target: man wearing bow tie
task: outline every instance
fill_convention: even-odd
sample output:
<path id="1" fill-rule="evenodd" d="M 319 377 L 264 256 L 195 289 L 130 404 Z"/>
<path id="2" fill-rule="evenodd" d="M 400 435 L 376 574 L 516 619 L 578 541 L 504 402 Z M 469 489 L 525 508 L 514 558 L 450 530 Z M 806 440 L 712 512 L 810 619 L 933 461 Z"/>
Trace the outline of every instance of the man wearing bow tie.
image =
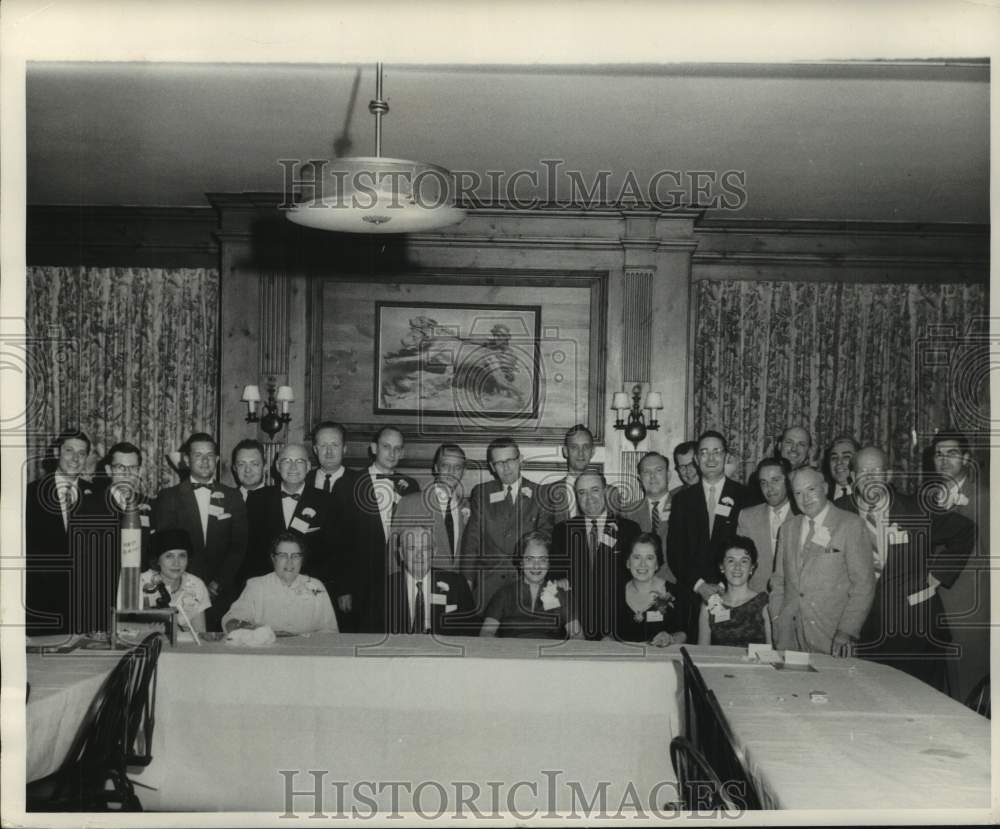
<path id="1" fill-rule="evenodd" d="M 269 574 L 273 568 L 269 552 L 273 540 L 282 532 L 289 531 L 299 534 L 308 541 L 310 553 L 308 562 L 309 574 L 325 582 L 328 589 L 331 581 L 331 540 L 327 523 L 333 500 L 323 492 L 305 484 L 311 462 L 307 448 L 299 444 L 288 444 L 281 449 L 276 460 L 278 483 L 251 493 L 247 501 L 249 545 L 242 579 Z"/>
<path id="2" fill-rule="evenodd" d="M 939 588 L 950 588 L 972 550 L 974 530 L 971 521 L 955 513 L 924 513 L 917 501 L 893 488 L 886 453 L 875 447 L 866 447 L 854 454 L 853 463 L 855 498 L 841 500 L 837 506 L 855 511 L 863 518 L 875 549 L 877 584 L 873 603 L 855 649 L 855 655 L 893 666 L 918 678 L 944 692 L 948 691 L 947 661 L 957 658 L 957 651 L 952 645 Z"/>
<path id="3" fill-rule="evenodd" d="M 333 584 L 338 611 L 355 614 L 359 632 L 376 632 L 385 630 L 387 578 L 390 570 L 389 557 L 394 553 L 388 548 L 393 519 L 400 497 L 420 491 L 419 485 L 413 478 L 399 474 L 396 470 L 405 453 L 405 440 L 401 430 L 387 425 L 374 435 L 368 449 L 372 460 L 368 469 L 357 477 L 350 493 L 345 493 L 344 506 L 347 511 L 342 561 L 338 566 L 341 584 Z"/>
<path id="4" fill-rule="evenodd" d="M 555 526 L 549 578 L 568 578 L 572 611 L 570 618 L 578 618 L 586 639 L 596 640 L 613 635 L 616 601 L 623 600 L 625 561 L 633 541 L 641 533 L 636 522 L 612 514 L 608 504 L 608 489 L 603 473 L 588 470 L 578 476 L 575 483 L 575 499 L 581 514 Z"/>
<path id="5" fill-rule="evenodd" d="M 231 473 L 245 503 L 250 492 L 261 489 L 264 485 L 264 477 L 265 455 L 263 445 L 255 439 L 248 438 L 238 442 L 231 453 Z"/>
<path id="6" fill-rule="evenodd" d="M 26 576 L 26 622 L 28 634 L 85 633 L 92 630 L 106 630 L 109 612 L 106 608 L 95 615 L 94 601 L 85 587 L 92 562 L 78 536 L 80 515 L 96 512 L 98 504 L 94 485 L 82 477 L 91 449 L 90 439 L 80 430 L 66 430 L 52 443 L 56 469 L 28 485 L 25 494 Z"/>
<path id="7" fill-rule="evenodd" d="M 471 586 L 478 610 L 482 612 L 495 592 L 517 574 L 513 559 L 515 548 L 522 535 L 538 527 L 543 518 L 536 484 L 522 477 L 520 450 L 514 438 L 502 437 L 493 440 L 487 448 L 487 461 L 495 480 L 474 486 L 470 496 L 470 514 L 463 541 L 461 563 L 461 571 Z"/>
<path id="8" fill-rule="evenodd" d="M 827 463 L 830 481 L 828 491 L 828 499 L 832 502 L 854 495 L 851 478 L 852 459 L 861 447 L 850 435 L 840 435 L 833 440 L 827 453 Z"/>
<path id="9" fill-rule="evenodd" d="M 245 557 L 247 542 L 247 510 L 237 489 L 220 484 L 217 479 L 218 448 L 214 438 L 206 433 L 195 433 L 188 438 L 181 450 L 182 458 L 190 473 L 189 479 L 161 491 L 153 504 L 153 525 L 159 529 L 177 528 L 185 530 L 191 539 L 194 551 L 187 569 L 205 582 L 212 597 L 212 606 L 206 613 L 206 622 L 210 630 L 220 630 L 221 618 L 236 597 L 237 581 Z"/>

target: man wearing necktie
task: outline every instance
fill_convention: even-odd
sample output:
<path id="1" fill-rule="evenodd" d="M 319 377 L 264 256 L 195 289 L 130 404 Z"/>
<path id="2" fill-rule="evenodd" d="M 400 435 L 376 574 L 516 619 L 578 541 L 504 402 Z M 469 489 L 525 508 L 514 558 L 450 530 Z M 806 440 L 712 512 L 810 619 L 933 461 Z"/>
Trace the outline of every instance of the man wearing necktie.
<path id="1" fill-rule="evenodd" d="M 973 550 L 948 590 L 941 591 L 941 599 L 947 615 L 962 621 L 951 630 L 954 642 L 962 648 L 962 660 L 949 662 L 953 697 L 963 701 L 977 682 L 990 671 L 991 604 L 989 543 L 990 539 L 990 503 L 987 468 L 977 464 L 973 457 L 968 436 L 961 431 L 937 431 L 931 442 L 930 451 L 938 480 L 928 485 L 938 491 L 932 500 L 945 512 L 941 515 L 959 515 L 973 523 L 975 535 Z"/>
<path id="2" fill-rule="evenodd" d="M 668 527 L 666 554 L 667 560 L 680 585 L 698 594 L 698 598 L 689 602 L 690 611 L 685 630 L 691 642 L 697 638 L 701 602 L 721 590 L 719 564 L 725 551 L 725 545 L 735 537 L 740 511 L 751 503 L 750 492 L 741 484 L 724 476 L 724 468 L 728 448 L 724 435 L 710 429 L 699 437 L 697 458 L 701 476 L 700 484 L 683 489 L 673 497 Z"/>
<path id="3" fill-rule="evenodd" d="M 187 570 L 204 581 L 212 597 L 212 607 L 205 613 L 208 630 L 220 630 L 221 618 L 237 595 L 241 586 L 238 581 L 246 553 L 247 541 L 247 508 L 237 489 L 223 485 L 217 480 L 218 446 L 213 437 L 206 433 L 193 433 L 180 450 L 184 464 L 190 473 L 189 478 L 174 486 L 161 490 L 153 504 L 153 526 L 159 529 L 185 529 L 192 543 L 193 551 Z"/>
<path id="4" fill-rule="evenodd" d="M 437 558 L 430 528 L 410 525 L 396 533 L 398 543 L 395 553 L 399 566 L 388 578 L 387 586 L 388 602 L 387 622 L 378 632 L 398 634 L 477 635 L 479 625 L 470 590 L 464 578 L 452 570 L 435 566 Z"/>
<path id="5" fill-rule="evenodd" d="M 576 478 L 575 497 L 581 514 L 557 525 L 554 531 L 549 578 L 556 580 L 567 578 L 570 586 L 571 617 L 579 620 L 585 638 L 596 640 L 613 635 L 616 603 L 623 596 L 625 567 L 624 559 L 641 530 L 635 522 L 611 513 L 608 503 L 608 489 L 603 473 L 588 470 Z"/>
<path id="6" fill-rule="evenodd" d="M 588 469 L 594 453 L 594 440 L 589 428 L 582 424 L 576 424 L 567 431 L 564 437 L 561 453 L 566 462 L 566 474 L 563 478 L 544 484 L 540 487 L 538 497 L 542 511 L 539 528 L 551 533 L 556 525 L 578 514 L 578 508 L 575 497 L 575 481 L 578 475 Z"/>
<path id="7" fill-rule="evenodd" d="M 878 579 L 873 603 L 855 649 L 856 655 L 896 667 L 947 693 L 949 689 L 947 663 L 958 660 L 959 652 L 953 645 L 942 602 L 941 588 L 949 588 L 961 571 L 973 546 L 974 530 L 971 521 L 959 515 L 923 510 L 917 500 L 897 490 L 892 484 L 886 453 L 876 447 L 864 447 L 853 456 L 854 497 L 840 503 L 862 516 L 876 551 L 876 572 Z"/>
<path id="8" fill-rule="evenodd" d="M 790 500 L 789 483 L 791 467 L 785 458 L 766 458 L 758 464 L 755 476 L 765 503 L 744 508 L 739 515 L 736 534 L 753 540 L 758 552 L 758 563 L 748 583 L 751 590 L 756 592 L 767 591 L 774 565 L 779 531 L 791 516 L 798 512 Z"/>
<path id="9" fill-rule="evenodd" d="M 669 460 L 658 452 L 648 452 L 638 462 L 637 471 L 644 498 L 631 506 L 625 513 L 631 519 L 637 522 L 642 532 L 651 532 L 660 536 L 662 549 L 666 549 L 666 542 L 671 503 L 671 497 L 669 487 Z M 663 565 L 656 575 L 672 583 L 678 582 L 665 560 Z"/>
<path id="10" fill-rule="evenodd" d="M 827 453 L 827 464 L 830 480 L 828 492 L 828 499 L 835 503 L 843 498 L 850 498 L 853 494 L 853 488 L 851 478 L 851 461 L 860 448 L 859 444 L 850 435 L 840 435 L 833 440 Z"/>
<path id="11" fill-rule="evenodd" d="M 348 623 L 342 630 L 366 632 L 384 631 L 386 627 L 386 595 L 388 574 L 396 565 L 389 560 L 395 555 L 389 544 L 395 512 L 401 498 L 420 491 L 419 484 L 412 478 L 398 473 L 397 468 L 405 454 L 405 438 L 397 427 L 385 426 L 376 433 L 369 444 L 370 466 L 358 475 L 349 492 L 345 489 L 342 496 L 337 498 L 338 526 L 342 514 L 344 522 L 343 537 L 337 551 L 336 577 L 332 586 L 340 622 L 340 614 L 346 614 Z"/>
<path id="12" fill-rule="evenodd" d="M 81 545 L 70 538 L 77 532 L 78 514 L 94 512 L 98 507 L 95 489 L 91 483 L 83 478 L 91 448 L 90 438 L 79 430 L 66 430 L 53 441 L 55 469 L 27 485 L 25 496 L 26 574 L 26 622 L 28 634 L 84 633 L 96 629 L 105 630 L 107 625 L 107 609 L 99 627 L 94 628 L 90 613 L 81 614 L 90 599 L 77 588 L 89 574 L 89 559 L 81 557 Z"/>
<path id="13" fill-rule="evenodd" d="M 514 554 L 519 539 L 526 533 L 538 528 L 543 518 L 538 486 L 521 475 L 521 455 L 516 441 L 509 437 L 501 437 L 492 441 L 487 448 L 487 461 L 495 480 L 474 486 L 469 498 L 470 514 L 462 539 L 461 572 L 472 589 L 477 609 L 482 613 L 495 592 L 518 575 L 514 562 Z"/>
<path id="14" fill-rule="evenodd" d="M 778 546 L 769 604 L 775 648 L 831 654 L 840 657 L 850 656 L 872 603 L 875 587 L 872 539 L 862 519 L 829 503 L 826 482 L 821 473 L 805 466 L 792 474 L 792 492 L 801 515 L 794 516 L 783 525 L 778 537 Z"/>
<path id="15" fill-rule="evenodd" d="M 258 440 L 248 438 L 239 441 L 234 447 L 231 454 L 230 472 L 245 503 L 250 492 L 261 489 L 265 486 L 264 477 L 265 453 L 264 447 Z"/>

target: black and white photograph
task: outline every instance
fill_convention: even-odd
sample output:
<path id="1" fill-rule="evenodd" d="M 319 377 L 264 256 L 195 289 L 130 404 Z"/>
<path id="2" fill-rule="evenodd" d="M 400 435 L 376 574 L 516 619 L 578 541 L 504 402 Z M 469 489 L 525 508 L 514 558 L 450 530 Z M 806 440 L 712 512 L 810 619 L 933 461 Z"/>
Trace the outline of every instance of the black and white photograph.
<path id="1" fill-rule="evenodd" d="M 0 11 L 0 361 L 2 468 L 2 826 L 112 826 L 483 823 L 528 825 L 730 823 L 989 825 L 999 820 L 992 779 L 990 482 L 994 372 L 1000 361 L 1000 329 L 991 308 L 991 63 L 1000 41 L 1000 8 L 974 3 L 719 3 L 355 4 L 9 0 Z"/>

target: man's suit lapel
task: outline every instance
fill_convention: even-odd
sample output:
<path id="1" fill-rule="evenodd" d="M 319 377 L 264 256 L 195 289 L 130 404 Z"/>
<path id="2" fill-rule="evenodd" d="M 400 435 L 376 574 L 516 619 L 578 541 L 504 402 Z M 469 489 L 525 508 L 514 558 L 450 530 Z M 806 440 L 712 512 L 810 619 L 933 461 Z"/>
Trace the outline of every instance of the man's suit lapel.
<path id="1" fill-rule="evenodd" d="M 178 493 L 181 503 L 181 511 L 185 518 L 189 535 L 196 552 L 204 549 L 207 545 L 207 540 L 202 530 L 201 517 L 196 497 L 190 481 L 184 480 L 178 486 Z"/>

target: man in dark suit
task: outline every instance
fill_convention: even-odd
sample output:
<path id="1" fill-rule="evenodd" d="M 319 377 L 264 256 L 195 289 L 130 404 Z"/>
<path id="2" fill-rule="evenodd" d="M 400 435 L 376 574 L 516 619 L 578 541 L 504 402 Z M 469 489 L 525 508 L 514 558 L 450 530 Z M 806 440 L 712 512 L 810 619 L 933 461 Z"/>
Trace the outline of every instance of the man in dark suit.
<path id="1" fill-rule="evenodd" d="M 466 463 L 465 451 L 456 444 L 442 444 L 435 452 L 432 464 L 434 483 L 424 491 L 408 494 L 399 500 L 393 521 L 394 545 L 397 533 L 419 527 L 432 531 L 435 554 L 434 566 L 459 573 L 462 544 L 467 523 L 471 514 L 469 499 L 464 496 L 462 486 Z"/>
<path id="2" fill-rule="evenodd" d="M 676 446 L 673 451 L 674 464 L 676 472 L 682 483 L 669 491 L 671 498 L 679 491 L 697 485 L 700 480 L 700 472 L 698 468 L 696 456 L 697 452 L 697 441 L 684 441 Z"/>
<path id="3" fill-rule="evenodd" d="M 338 585 L 346 584 L 349 579 L 348 569 L 349 551 L 345 545 L 349 525 L 348 517 L 355 509 L 353 502 L 355 485 L 363 473 L 343 466 L 343 459 L 347 444 L 347 435 L 345 427 L 336 421 L 325 420 L 316 424 L 311 433 L 311 445 L 319 466 L 308 473 L 305 485 L 307 489 L 315 490 L 334 499 L 323 522 L 330 530 L 329 568 L 327 582 L 327 587 L 337 613 L 339 629 L 343 632 L 356 632 L 358 623 L 356 615 L 352 611 L 350 593 L 337 595 Z"/>
<path id="4" fill-rule="evenodd" d="M 637 471 L 644 498 L 626 511 L 627 517 L 637 522 L 642 532 L 651 532 L 660 536 L 662 549 L 666 548 L 667 533 L 671 504 L 671 495 L 668 488 L 669 480 L 669 461 L 658 452 L 648 452 L 638 462 Z M 657 575 L 665 580 L 676 584 L 677 580 L 665 560 Z"/>
<path id="5" fill-rule="evenodd" d="M 966 699 L 973 686 L 990 670 L 990 632 L 991 628 L 990 597 L 990 505 L 987 470 L 973 460 L 969 439 L 964 433 L 956 431 L 939 431 L 932 440 L 930 449 L 938 480 L 930 485 L 941 493 L 936 500 L 942 510 L 962 516 L 975 524 L 976 537 L 972 554 L 949 589 L 940 594 L 947 615 L 962 622 L 951 630 L 954 641 L 961 649 L 961 659 L 948 662 L 953 696 L 960 701 Z"/>
<path id="6" fill-rule="evenodd" d="M 216 479 L 218 448 L 214 438 L 206 433 L 195 433 L 190 436 L 182 448 L 182 457 L 190 472 L 189 479 L 161 491 L 153 504 L 153 524 L 158 529 L 184 529 L 188 534 L 194 550 L 188 569 L 204 581 L 212 598 L 212 606 L 206 613 L 206 621 L 210 630 L 220 630 L 221 618 L 236 597 L 237 579 L 244 561 L 247 543 L 247 510 L 240 493 L 234 488 L 223 485 Z"/>
<path id="7" fill-rule="evenodd" d="M 758 554 L 757 565 L 748 583 L 751 590 L 758 592 L 767 591 L 774 565 L 779 531 L 789 518 L 799 512 L 790 498 L 790 465 L 785 458 L 766 458 L 758 464 L 756 475 L 759 488 L 766 503 L 745 507 L 739 512 L 736 535 L 749 538 L 754 541 Z"/>
<path id="8" fill-rule="evenodd" d="M 575 499 L 575 478 L 588 468 L 594 453 L 594 438 L 588 427 L 582 424 L 576 424 L 565 433 L 561 453 L 566 462 L 566 473 L 563 478 L 545 483 L 539 489 L 538 498 L 542 511 L 542 515 L 539 528 L 551 533 L 556 525 L 578 514 Z"/>
<path id="9" fill-rule="evenodd" d="M 400 567 L 387 578 L 387 614 L 377 632 L 446 635 L 478 635 L 479 621 L 471 593 L 465 579 L 457 573 L 447 569 L 432 567 L 433 561 L 440 557 L 436 552 L 432 533 L 426 527 L 402 533 L 396 553 Z"/>
<path id="10" fill-rule="evenodd" d="M 496 479 L 474 487 L 470 496 L 470 516 L 463 541 L 461 571 L 472 588 L 477 608 L 482 611 L 497 590 L 517 575 L 513 559 L 518 540 L 526 533 L 539 527 L 544 517 L 539 500 L 539 487 L 521 475 L 521 455 L 517 444 L 511 437 L 501 437 L 492 441 L 487 448 L 487 462 Z"/>
<path id="11" fill-rule="evenodd" d="M 96 485 L 82 477 L 91 449 L 90 439 L 80 430 L 66 430 L 53 441 L 55 469 L 27 485 L 25 496 L 26 575 L 26 631 L 30 635 L 107 631 L 109 621 L 108 603 L 114 600 L 115 570 L 109 571 L 108 540 L 105 534 L 89 525 L 84 516 L 92 516 L 100 511 Z M 94 594 L 94 584 L 100 584 L 99 596 Z"/>
<path id="12" fill-rule="evenodd" d="M 947 623 L 939 588 L 950 588 L 965 565 L 974 544 L 975 528 L 969 519 L 955 512 L 924 512 L 916 500 L 893 488 L 886 453 L 875 447 L 865 447 L 853 457 L 855 495 L 838 501 L 837 506 L 856 512 L 864 518 L 875 550 L 876 572 L 879 576 L 873 603 L 855 649 L 855 655 L 887 664 L 911 674 L 945 693 L 949 691 L 947 662 L 958 657 Z"/>
<path id="13" fill-rule="evenodd" d="M 860 448 L 859 444 L 849 435 L 841 435 L 834 438 L 827 452 L 826 463 L 826 472 L 829 481 L 828 492 L 828 499 L 833 502 L 845 497 L 853 496 L 853 487 L 851 477 L 851 461 Z"/>
<path id="14" fill-rule="evenodd" d="M 344 518 L 344 541 L 338 549 L 334 588 L 337 607 L 355 613 L 359 632 L 384 632 L 386 624 L 386 584 L 390 569 L 389 556 L 393 555 L 389 543 L 393 518 L 399 499 L 408 494 L 420 492 L 419 484 L 412 478 L 399 474 L 396 470 L 405 453 L 405 438 L 397 427 L 385 426 L 375 434 L 369 446 L 372 462 L 368 469 L 358 475 L 350 492 L 345 491 L 341 503 L 347 506 Z"/>
<path id="15" fill-rule="evenodd" d="M 725 551 L 725 546 L 735 536 L 740 511 L 750 503 L 750 495 L 744 486 L 724 476 L 724 467 L 727 448 L 725 437 L 717 431 L 706 431 L 699 437 L 697 458 L 701 475 L 700 485 L 685 489 L 674 497 L 669 523 L 666 550 L 668 562 L 680 585 L 695 592 L 705 601 L 713 594 L 722 590 L 718 565 Z M 691 612 L 686 631 L 690 640 L 697 638 L 697 622 L 700 606 L 699 601 L 690 601 Z"/>
<path id="16" fill-rule="evenodd" d="M 636 523 L 611 513 L 608 504 L 608 488 L 602 472 L 588 471 L 576 477 L 574 499 L 581 514 L 555 526 L 549 576 L 554 579 L 567 578 L 570 586 L 571 618 L 578 619 L 586 639 L 596 640 L 613 635 L 616 603 L 623 600 L 625 564 L 632 543 L 641 531 Z"/>
<path id="17" fill-rule="evenodd" d="M 268 550 L 275 538 L 282 532 L 291 531 L 302 537 L 309 546 L 308 562 L 309 574 L 323 581 L 329 592 L 332 570 L 330 529 L 326 521 L 331 511 L 334 499 L 320 490 L 304 486 L 311 461 L 306 447 L 298 444 L 288 444 L 281 449 L 276 460 L 278 484 L 251 492 L 247 502 L 249 537 L 247 554 L 241 580 L 269 573 L 274 570 Z"/>
<path id="18" fill-rule="evenodd" d="M 232 451 L 230 470 L 242 498 L 246 502 L 250 492 L 261 489 L 265 485 L 264 480 L 265 453 L 263 445 L 257 439 L 247 438 L 238 442 Z"/>

